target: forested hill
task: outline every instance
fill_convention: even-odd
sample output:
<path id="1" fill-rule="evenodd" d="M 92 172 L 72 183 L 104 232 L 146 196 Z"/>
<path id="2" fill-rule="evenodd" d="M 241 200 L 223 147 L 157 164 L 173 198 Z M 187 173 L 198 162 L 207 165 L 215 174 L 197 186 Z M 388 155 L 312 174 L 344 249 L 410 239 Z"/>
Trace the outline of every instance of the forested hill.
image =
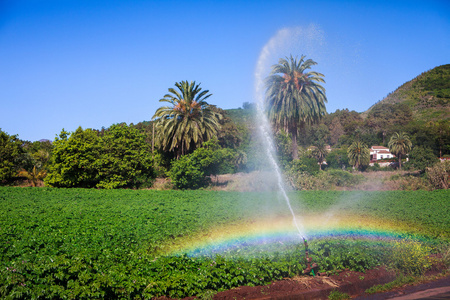
<path id="1" fill-rule="evenodd" d="M 450 118 L 450 64 L 446 64 L 434 68 L 421 74 L 415 78 L 405 83 L 395 90 L 382 100 L 375 104 L 362 114 L 365 118 L 371 111 L 383 104 L 396 104 L 401 103 L 405 104 L 411 109 L 414 119 L 420 121 L 426 121 L 446 120 Z"/>

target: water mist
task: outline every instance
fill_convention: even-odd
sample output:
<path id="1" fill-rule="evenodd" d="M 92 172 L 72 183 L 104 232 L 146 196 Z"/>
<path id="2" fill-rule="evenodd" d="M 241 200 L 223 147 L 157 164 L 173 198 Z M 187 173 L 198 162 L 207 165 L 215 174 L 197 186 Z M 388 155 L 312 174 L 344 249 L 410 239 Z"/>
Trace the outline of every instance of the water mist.
<path id="1" fill-rule="evenodd" d="M 293 222 L 301 239 L 306 240 L 306 235 L 302 223 L 298 220 L 292 208 L 284 183 L 282 174 L 276 159 L 276 152 L 271 127 L 266 116 L 266 111 L 264 102 L 265 94 L 265 88 L 264 79 L 270 73 L 269 64 L 273 63 L 274 56 L 278 54 L 279 49 L 285 49 L 288 42 L 295 42 L 300 34 L 305 33 L 299 28 L 285 28 L 278 31 L 268 42 L 262 49 L 255 70 L 255 97 L 257 109 L 257 118 L 260 134 L 266 147 L 266 156 L 275 173 L 279 190 L 288 207 L 293 219 Z M 314 29 L 310 29 L 304 32 L 309 32 Z"/>

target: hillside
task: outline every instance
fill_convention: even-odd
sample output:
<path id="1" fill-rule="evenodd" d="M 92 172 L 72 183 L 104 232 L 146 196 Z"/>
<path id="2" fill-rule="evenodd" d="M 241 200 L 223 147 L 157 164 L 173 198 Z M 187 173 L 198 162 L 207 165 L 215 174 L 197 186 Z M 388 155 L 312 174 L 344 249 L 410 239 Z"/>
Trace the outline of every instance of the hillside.
<path id="1" fill-rule="evenodd" d="M 428 121 L 445 120 L 450 118 L 450 64 L 439 66 L 421 74 L 412 80 L 405 83 L 382 100 L 375 104 L 361 115 L 366 118 L 370 111 L 379 105 L 384 104 L 392 104 L 403 103 L 409 106 L 413 113 L 413 119 L 426 122 Z"/>

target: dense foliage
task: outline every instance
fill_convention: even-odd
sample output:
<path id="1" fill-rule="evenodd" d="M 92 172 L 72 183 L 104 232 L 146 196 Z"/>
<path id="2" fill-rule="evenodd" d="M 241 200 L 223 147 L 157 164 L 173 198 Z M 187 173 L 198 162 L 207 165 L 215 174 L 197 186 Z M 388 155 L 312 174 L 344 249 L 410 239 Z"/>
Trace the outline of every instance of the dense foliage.
<path id="1" fill-rule="evenodd" d="M 101 136 L 91 129 L 83 130 L 80 126 L 75 132 L 70 134 L 63 130 L 59 137 L 55 139 L 53 153 L 47 177 L 44 179 L 47 185 L 57 187 L 94 187 L 105 188 L 150 186 L 154 177 L 153 162 L 148 144 L 145 140 L 145 136 L 133 127 L 122 124 L 112 126 Z"/>
<path id="2" fill-rule="evenodd" d="M 200 236 L 204 238 L 216 227 L 249 222 L 274 215 L 286 215 L 286 207 L 279 204 L 275 193 L 249 193 L 243 194 L 230 192 L 125 190 L 8 188 L 2 187 L 0 191 L 0 297 L 7 299 L 38 298 L 63 298 L 76 299 L 99 298 L 148 298 L 165 295 L 178 298 L 197 295 L 209 290 L 219 291 L 242 285 L 257 285 L 299 274 L 304 267 L 304 249 L 297 244 L 242 248 L 217 256 L 166 255 L 184 243 L 189 244 Z M 354 213 L 375 218 L 382 224 L 396 221 L 409 235 L 429 237 L 429 248 L 449 241 L 450 213 L 449 190 L 431 192 L 299 192 L 290 194 L 294 210 L 315 213 L 325 212 L 333 207 L 335 213 L 346 214 Z M 370 243 L 356 240 L 328 239 L 310 241 L 311 255 L 322 271 L 332 272 L 339 269 L 365 270 L 392 258 L 386 256 L 395 245 L 381 241 Z M 394 261 L 399 264 L 405 264 L 400 258 Z"/>
<path id="3" fill-rule="evenodd" d="M 0 182 L 8 180 L 15 176 L 15 174 L 18 168 L 17 162 L 20 158 L 24 152 L 21 146 L 21 142 L 16 135 L 11 136 L 4 132 L 0 130 L 0 158 L 1 156 L 0 165 Z"/>
<path id="4" fill-rule="evenodd" d="M 169 175 L 175 187 L 181 189 L 195 189 L 206 186 L 211 179 L 210 176 L 221 174 L 233 173 L 236 167 L 234 163 L 236 155 L 234 152 L 227 148 L 222 148 L 218 145 L 217 140 L 211 140 L 204 143 L 202 147 L 195 150 L 191 154 L 182 156 L 179 160 L 173 160 Z"/>

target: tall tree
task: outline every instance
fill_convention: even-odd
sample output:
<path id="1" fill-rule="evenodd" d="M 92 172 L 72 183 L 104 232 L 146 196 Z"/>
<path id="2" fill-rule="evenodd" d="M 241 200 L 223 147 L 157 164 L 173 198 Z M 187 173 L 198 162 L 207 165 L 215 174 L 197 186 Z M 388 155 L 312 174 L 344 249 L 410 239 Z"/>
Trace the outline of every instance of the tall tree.
<path id="1" fill-rule="evenodd" d="M 111 189 L 125 187 L 129 188 L 146 187 L 151 186 L 155 175 L 151 151 L 151 145 L 147 142 L 145 133 L 141 132 L 133 126 L 125 124 L 114 124 L 106 130 L 105 134 L 100 139 L 100 146 L 101 146 L 99 159 L 96 160 L 95 165 L 98 171 L 98 182 L 95 187 Z"/>
<path id="2" fill-rule="evenodd" d="M 192 82 L 182 81 L 174 84 L 178 90 L 171 88 L 168 89 L 169 93 L 159 100 L 161 102 L 166 102 L 170 105 L 158 108 L 152 119 L 156 121 L 158 133 L 157 137 L 161 147 L 165 150 L 175 152 L 177 158 L 198 147 L 205 141 L 210 140 L 217 132 L 220 127 L 220 120 L 223 116 L 209 104 L 205 101 L 213 94 L 208 94 L 209 90 L 202 91 L 199 84 Z"/>
<path id="3" fill-rule="evenodd" d="M 292 136 L 292 154 L 294 159 L 298 159 L 298 149 L 297 138 L 299 129 L 303 129 L 306 124 L 310 124 L 318 121 L 326 112 L 325 104 L 327 101 L 325 90 L 319 83 L 324 83 L 323 74 L 316 72 L 306 72 L 317 63 L 310 59 L 305 60 L 305 55 L 299 60 L 291 55 L 285 59 L 280 59 L 278 64 L 272 66 L 271 74 L 266 79 L 266 106 L 269 119 L 276 130 L 283 129 Z"/>
<path id="4" fill-rule="evenodd" d="M 47 175 L 44 180 L 45 184 L 54 187 L 77 187 L 90 188 L 95 186 L 98 181 L 98 169 L 95 162 L 99 159 L 101 149 L 99 137 L 95 131 L 91 129 L 84 130 L 79 126 L 74 133 L 69 133 L 63 129 L 57 138 L 56 137 L 53 143 L 54 146 L 53 151 L 48 169 Z"/>
<path id="5" fill-rule="evenodd" d="M 369 165 L 370 161 L 370 150 L 367 145 L 362 142 L 358 140 L 354 142 L 348 147 L 347 154 L 348 152 L 349 163 L 355 167 L 357 169 L 362 167 L 363 166 Z"/>
<path id="6" fill-rule="evenodd" d="M 399 169 L 401 169 L 401 162 L 402 156 L 404 156 L 411 150 L 412 144 L 408 135 L 404 132 L 395 132 L 391 137 L 390 142 L 389 140 L 388 146 L 390 150 L 390 152 L 397 156 L 399 161 Z"/>
<path id="7" fill-rule="evenodd" d="M 18 139 L 17 135 L 10 136 L 5 132 L 0 129 L 0 183 L 4 180 L 9 180 L 13 178 L 16 174 L 18 168 L 18 164 L 17 162 L 24 153 L 24 151 L 21 146 L 23 142 Z"/>

